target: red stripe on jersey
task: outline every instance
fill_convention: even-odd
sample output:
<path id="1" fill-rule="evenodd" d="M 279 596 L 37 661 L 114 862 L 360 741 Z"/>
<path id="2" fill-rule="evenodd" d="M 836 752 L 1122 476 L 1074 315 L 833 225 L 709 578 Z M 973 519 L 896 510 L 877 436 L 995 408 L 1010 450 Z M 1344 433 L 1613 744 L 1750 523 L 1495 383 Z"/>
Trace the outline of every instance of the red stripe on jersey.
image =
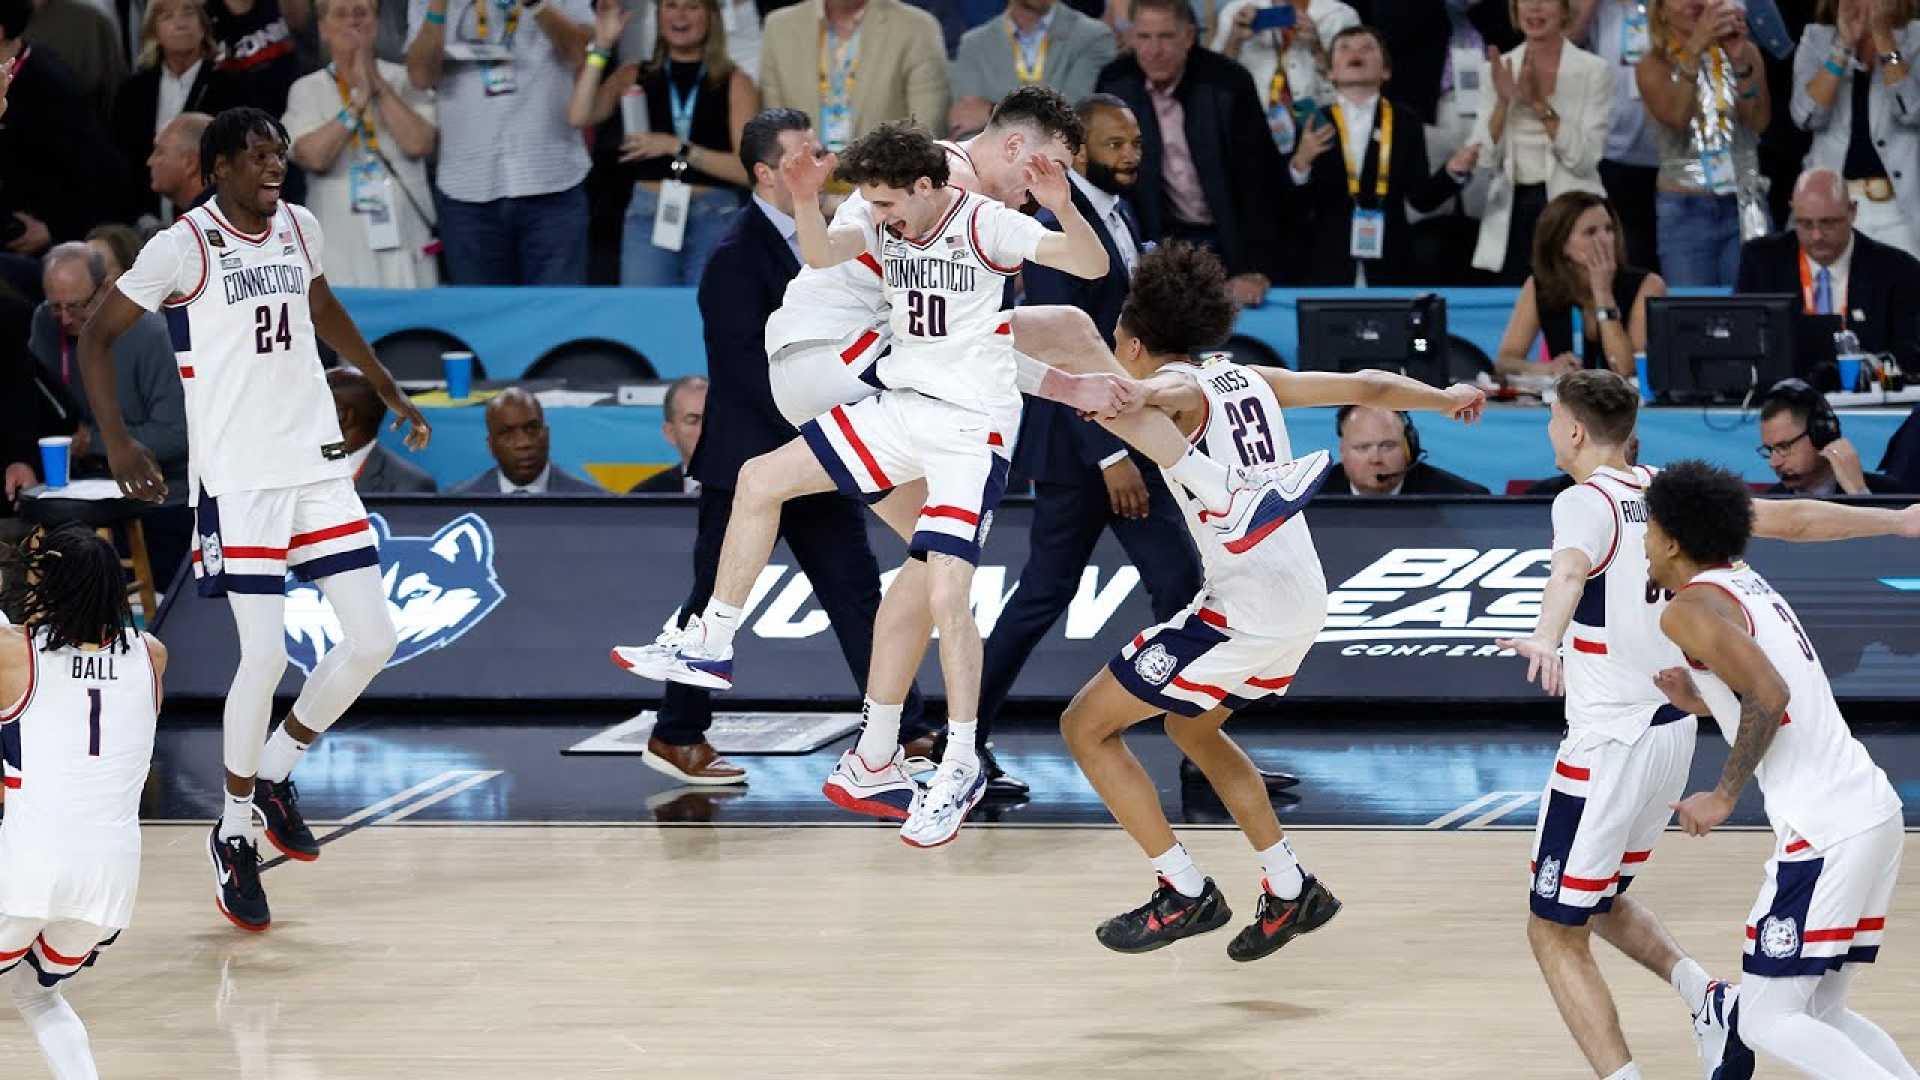
<path id="1" fill-rule="evenodd" d="M 6 963 L 14 961 L 24 956 L 29 950 L 31 946 L 15 951 L 0 951 L 0 963 Z M 7 781 L 7 787 L 17 787 L 17 783 L 10 777 Z"/>
<path id="2" fill-rule="evenodd" d="M 1884 917 L 1870 918 L 1860 920 L 1856 927 L 1857 931 L 1862 933 L 1883 931 L 1886 921 Z"/>
<path id="3" fill-rule="evenodd" d="M 1193 683 L 1175 675 L 1171 681 L 1172 685 L 1188 691 L 1203 693 L 1218 700 L 1223 700 L 1228 695 L 1224 689 L 1212 685 Z"/>
<path id="4" fill-rule="evenodd" d="M 300 227 L 297 215 L 291 209 L 287 209 L 286 213 L 301 248 L 302 253 L 308 265 L 310 273 L 320 277 L 320 270 L 315 264 L 308 246 L 305 241 L 303 231 Z"/>
<path id="5" fill-rule="evenodd" d="M 370 530 L 370 522 L 364 518 L 357 521 L 307 533 L 294 535 L 289 541 L 288 550 L 312 545 Z"/>
<path id="6" fill-rule="evenodd" d="M 1009 277 L 1020 270 L 1021 266 L 1018 262 L 1012 267 L 1002 267 L 989 259 L 980 243 L 978 235 L 978 216 L 985 204 L 981 204 L 971 212 L 968 228 L 969 241 L 980 263 L 991 271 Z"/>
<path id="7" fill-rule="evenodd" d="M 1132 642 L 1132 647 L 1137 650 L 1145 645 L 1145 640 L 1143 635 L 1136 635 Z"/>
<path id="8" fill-rule="evenodd" d="M 214 201 L 210 200 L 203 205 L 212 220 L 224 231 L 252 246 L 258 247 L 268 240 L 272 233 L 272 220 L 268 221 L 266 229 L 256 236 L 250 235 L 240 231 L 224 219 L 219 213 Z"/>
<path id="9" fill-rule="evenodd" d="M 1806 931 L 1802 936 L 1802 941 L 1810 943 L 1818 942 L 1849 941 L 1855 936 L 1856 929 L 1852 927 L 1824 929 Z"/>
<path id="10" fill-rule="evenodd" d="M 987 442 L 990 447 L 1004 447 L 1004 440 L 1000 433 L 996 432 L 990 432 Z"/>
<path id="11" fill-rule="evenodd" d="M 831 412 L 841 433 L 859 458 L 875 484 L 882 489 L 889 488 L 893 486 L 859 437 L 846 415 L 843 406 L 836 406 Z"/>
<path id="12" fill-rule="evenodd" d="M 1629 851 L 1623 854 L 1622 861 L 1623 865 L 1630 865 L 1642 863 L 1648 860 L 1651 854 L 1651 849 L 1640 851 Z"/>
<path id="13" fill-rule="evenodd" d="M 1716 588 L 1723 592 L 1733 601 L 1743 614 L 1749 635 L 1753 635 L 1755 631 L 1755 625 L 1745 605 L 1736 594 L 1726 587 L 1715 582 L 1705 581 L 1693 581 L 1684 586 L 1682 591 L 1698 586 Z"/>
<path id="14" fill-rule="evenodd" d="M 76 957 L 67 957 L 55 951 L 45 942 L 44 936 L 36 937 L 36 943 L 47 958 L 57 964 L 64 966 L 77 966 L 85 962 L 89 954 Z"/>
<path id="15" fill-rule="evenodd" d="M 1013 332 L 1010 321 L 999 324 L 994 331 L 996 335 L 1011 335 Z"/>
<path id="16" fill-rule="evenodd" d="M 1556 761 L 1555 766 L 1556 773 L 1567 778 L 1580 781 L 1586 781 L 1590 779 L 1591 772 L 1590 768 L 1572 766 L 1560 761 Z"/>
<path id="17" fill-rule="evenodd" d="M 14 776 L 8 776 L 4 778 L 4 786 L 9 789 L 20 789 L 22 785 L 22 781 L 20 777 Z M 12 957 L 16 957 L 23 954 L 25 950 L 20 953 L 9 954 L 0 953 L 0 961 L 4 961 Z"/>
<path id="18" fill-rule="evenodd" d="M 1573 641 L 1573 645 L 1576 651 L 1583 653 L 1602 655 L 1607 655 L 1609 650 L 1606 643 L 1593 641 L 1576 637 Z"/>
<path id="19" fill-rule="evenodd" d="M 210 279 L 210 268 L 211 260 L 204 237 L 197 227 L 189 220 L 189 227 L 201 256 L 201 275 L 193 290 L 183 296 L 178 295 L 165 301 L 164 306 L 183 306 L 198 298 Z M 183 368 L 183 377 L 191 377 L 191 367 Z"/>
<path id="20" fill-rule="evenodd" d="M 36 688 L 38 664 L 31 637 L 25 639 L 25 645 L 28 651 L 28 686 L 20 700 L 8 711 L 0 711 L 0 723 L 10 722 L 20 717 L 31 702 Z"/>
<path id="21" fill-rule="evenodd" d="M 1592 490 L 1607 502 L 1614 525 L 1611 543 L 1606 554 L 1600 562 L 1592 568 L 1587 576 L 1589 580 L 1599 577 L 1604 574 L 1618 550 L 1622 529 L 1618 504 L 1598 485 L 1590 480 L 1579 486 Z"/>
<path id="22" fill-rule="evenodd" d="M 1213 626 L 1224 629 L 1228 626 L 1227 618 L 1222 614 L 1208 608 L 1202 607 L 1197 610 L 1195 614 L 1201 621 Z"/>
<path id="23" fill-rule="evenodd" d="M 1605 879 L 1592 879 L 1576 877 L 1564 874 L 1558 879 L 1561 887 L 1575 889 L 1581 891 L 1600 891 L 1607 888 L 1619 880 L 1619 875 L 1615 874 Z"/>
<path id="24" fill-rule="evenodd" d="M 840 356 L 844 364 L 851 365 L 868 349 L 879 336 L 876 330 L 868 329 L 850 346 L 841 352 Z"/>
<path id="25" fill-rule="evenodd" d="M 1251 678 L 1246 680 L 1247 684 L 1261 689 L 1270 690 L 1284 689 L 1293 681 L 1293 677 L 1289 676 L 1275 679 Z"/>
<path id="26" fill-rule="evenodd" d="M 907 242 L 912 246 L 919 249 L 927 248 L 944 233 L 966 202 L 966 194 L 963 189 L 950 205 L 946 214 L 939 223 L 921 239 L 908 238 Z"/>
<path id="27" fill-rule="evenodd" d="M 262 546 L 228 546 L 223 549 L 223 558 L 228 559 L 251 559 L 284 560 L 288 549 Z"/>
<path id="28" fill-rule="evenodd" d="M 947 518 L 958 520 L 969 525 L 977 525 L 979 521 L 979 514 L 960 507 L 945 505 L 930 505 L 925 507 L 921 513 L 920 517 Z"/>
<path id="29" fill-rule="evenodd" d="M 875 257 L 869 252 L 862 252 L 857 258 L 858 262 L 869 269 L 878 276 L 884 277 L 883 269 Z"/>
<path id="30" fill-rule="evenodd" d="M 1809 841 L 1804 840 L 1799 840 L 1787 845 L 1784 850 L 1786 854 L 1792 854 L 1807 849 L 1811 846 Z"/>
<path id="31" fill-rule="evenodd" d="M 181 379 L 191 379 L 195 377 L 193 366 L 183 366 L 178 369 Z"/>

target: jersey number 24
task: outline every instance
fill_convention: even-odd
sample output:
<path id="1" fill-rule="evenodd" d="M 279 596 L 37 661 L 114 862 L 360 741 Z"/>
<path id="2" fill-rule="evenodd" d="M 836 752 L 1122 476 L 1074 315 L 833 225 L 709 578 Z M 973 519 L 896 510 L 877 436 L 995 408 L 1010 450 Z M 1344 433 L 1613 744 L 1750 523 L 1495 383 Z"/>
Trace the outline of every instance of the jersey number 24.
<path id="1" fill-rule="evenodd" d="M 270 353 L 277 348 L 283 351 L 291 349 L 292 337 L 288 314 L 288 305 L 284 302 L 278 306 L 277 321 L 273 305 L 261 305 L 256 307 L 255 320 L 256 346 L 257 353 L 262 355 Z"/>

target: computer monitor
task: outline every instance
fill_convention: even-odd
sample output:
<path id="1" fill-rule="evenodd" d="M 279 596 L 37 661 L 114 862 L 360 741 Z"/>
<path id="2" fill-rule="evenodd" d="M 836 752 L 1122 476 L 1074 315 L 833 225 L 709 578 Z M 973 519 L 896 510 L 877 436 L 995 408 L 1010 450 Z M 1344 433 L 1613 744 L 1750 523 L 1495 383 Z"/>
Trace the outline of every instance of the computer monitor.
<path id="1" fill-rule="evenodd" d="M 1413 297 L 1348 299 L 1306 298 L 1298 300 L 1299 369 L 1350 372 L 1372 369 L 1392 370 L 1435 386 L 1448 385 L 1449 348 L 1445 299 L 1432 293 Z"/>
<path id="2" fill-rule="evenodd" d="M 1778 380 L 1794 376 L 1799 297 L 1792 294 L 1756 294 L 1719 297 L 1660 297 L 1647 299 L 1647 350 L 1650 376 L 1656 400 L 1676 403 L 1755 400 Z"/>

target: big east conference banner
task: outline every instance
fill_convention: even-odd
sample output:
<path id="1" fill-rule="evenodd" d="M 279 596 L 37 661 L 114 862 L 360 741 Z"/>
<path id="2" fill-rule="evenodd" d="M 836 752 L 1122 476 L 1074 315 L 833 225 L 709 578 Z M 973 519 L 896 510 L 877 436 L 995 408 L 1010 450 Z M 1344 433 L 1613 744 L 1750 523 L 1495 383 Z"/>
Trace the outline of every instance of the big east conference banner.
<path id="1" fill-rule="evenodd" d="M 691 502 L 626 499 L 404 499 L 370 499 L 400 650 L 369 691 L 370 699 L 527 700 L 648 703 L 659 699 L 659 687 L 622 674 L 607 661 L 611 644 L 651 641 L 686 597 L 696 520 Z M 1493 640 L 1531 630 L 1548 574 L 1549 516 L 1545 502 L 1402 500 L 1387 502 L 1322 501 L 1307 512 L 1330 590 L 1326 626 L 1289 694 L 1292 700 L 1520 701 L 1542 697 L 1524 681 L 1524 662 L 1500 651 Z M 1757 541 L 1750 559 L 1793 602 L 1842 699 L 1920 700 L 1920 542 L 1888 539 L 1799 546 Z M 737 703 L 856 704 L 858 692 L 810 586 L 783 545 L 755 582 L 736 653 Z M 1107 537 L 1078 581 L 1072 603 L 1029 660 L 1012 694 L 1016 700 L 1063 703 L 1133 634 L 1154 621 L 1139 575 Z M 199 598 L 188 582 L 170 598 L 159 629 L 174 650 L 167 681 L 172 698 L 214 700 L 224 696 L 238 654 L 226 603 Z M 982 632 L 990 636 L 1015 593 L 1029 546 L 1030 505 L 1014 502 L 998 513 L 974 584 L 973 604 Z M 285 692 L 338 640 L 338 625 L 318 591 L 290 581 L 287 639 L 291 660 Z M 875 520 L 869 534 L 888 585 L 903 554 L 902 545 Z M 920 677 L 925 693 L 942 693 L 934 648 Z"/>

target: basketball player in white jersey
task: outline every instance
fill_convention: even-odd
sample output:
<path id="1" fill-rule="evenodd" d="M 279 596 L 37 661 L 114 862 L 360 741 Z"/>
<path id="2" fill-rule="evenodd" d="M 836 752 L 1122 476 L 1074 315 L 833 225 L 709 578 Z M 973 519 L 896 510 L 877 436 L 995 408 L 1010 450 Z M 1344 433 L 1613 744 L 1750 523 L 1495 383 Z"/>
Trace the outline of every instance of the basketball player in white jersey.
<path id="1" fill-rule="evenodd" d="M 80 525 L 30 535 L 7 574 L 5 605 L 23 616 L 23 625 L 0 627 L 0 742 L 7 760 L 7 813 L 0 827 L 0 980 L 37 1040 L 56 1080 L 92 1080 L 97 1076 L 85 1026 L 58 989 L 129 925 L 138 889 L 141 851 L 138 807 L 151 762 L 166 651 L 154 637 L 132 630 L 120 561 L 112 546 Z"/>
<path id="2" fill-rule="evenodd" d="M 1284 693 L 1325 621 L 1328 591 L 1304 515 L 1294 515 L 1257 549 L 1235 556 L 1203 521 L 1207 511 L 1190 493 L 1172 484 L 1205 567 L 1204 589 L 1184 612 L 1139 634 L 1079 691 L 1060 721 L 1067 746 L 1108 807 L 1150 860 L 1161 882 L 1147 904 L 1101 923 L 1096 938 L 1116 952 L 1146 952 L 1225 925 L 1233 916 L 1219 888 L 1198 870 L 1166 820 L 1156 787 L 1123 741 L 1124 730 L 1164 712 L 1167 734 L 1201 770 L 1258 854 L 1266 871 L 1255 920 L 1231 941 L 1227 954 L 1239 962 L 1257 959 L 1329 921 L 1341 906 L 1325 886 L 1302 870 L 1282 832 L 1260 772 L 1221 729 L 1237 709 Z M 1235 317 L 1224 268 L 1215 255 L 1178 242 L 1163 246 L 1139 260 L 1116 336 L 1116 353 L 1131 375 L 1147 381 L 1151 404 L 1166 411 L 1202 451 L 1223 464 L 1252 465 L 1292 456 L 1283 408 L 1353 404 L 1443 412 L 1464 422 L 1476 421 L 1485 403 L 1482 391 L 1462 384 L 1441 390 L 1385 371 L 1339 374 L 1245 367 L 1216 358 L 1197 364 L 1192 354 L 1226 340 Z"/>
<path id="3" fill-rule="evenodd" d="M 1876 961 L 1905 846 L 1902 803 L 1886 776 L 1852 735 L 1811 642 L 1790 606 L 1758 573 L 1740 561 L 1753 530 L 1752 498 L 1738 475 L 1694 460 L 1664 469 L 1648 486 L 1645 549 L 1654 583 L 1673 594 L 1660 623 L 1689 665 L 1664 672 L 1660 684 L 1683 710 L 1712 713 L 1732 746 L 1717 786 L 1676 804 L 1680 825 L 1689 835 L 1702 836 L 1728 819 L 1749 779 L 1758 783 L 1776 843 L 1757 902 L 1748 916 L 1737 1034 L 1748 1045 L 1822 1080 L 1915 1080 L 1920 1076 L 1884 1030 L 1846 1006 L 1848 988 L 1859 966 Z"/>
<path id="4" fill-rule="evenodd" d="M 1636 875 L 1644 870 L 1689 775 L 1698 721 L 1668 702 L 1652 682 L 1656 674 L 1679 663 L 1679 652 L 1659 629 L 1668 597 L 1651 585 L 1643 545 L 1647 516 L 1644 491 L 1656 470 L 1627 464 L 1626 448 L 1634 433 L 1640 397 L 1626 381 L 1606 370 L 1573 372 L 1558 379 L 1547 431 L 1557 465 L 1578 483 L 1555 498 L 1550 575 L 1533 635 L 1496 642 L 1529 658 L 1528 674 L 1551 693 L 1565 693 L 1567 729 L 1541 800 L 1529 877 L 1528 937 L 1537 962 L 1570 1031 L 1597 1076 L 1625 1080 L 1639 1075 L 1604 978 L 1592 954 L 1590 933 L 1596 933 L 1673 986 L 1690 1011 L 1703 1067 L 1710 1079 L 1726 1053 L 1726 1022 L 1739 988 L 1716 981 L 1680 947 L 1649 907 L 1625 894 Z M 1796 500 L 1756 503 L 1756 526 L 1763 535 L 1810 541 L 1920 531 L 1920 510 L 1905 513 Z"/>
<path id="5" fill-rule="evenodd" d="M 197 542 L 192 563 L 203 595 L 226 595 L 236 621 L 241 657 L 223 710 L 226 807 L 208 839 L 220 910 L 239 928 L 258 932 L 270 926 L 270 911 L 259 883 L 253 821 L 257 807 L 267 839 L 290 859 L 312 861 L 320 849 L 301 816 L 290 772 L 313 741 L 337 720 L 391 657 L 396 641 L 372 530 L 352 485 L 351 467 L 316 350 L 316 334 L 367 375 L 417 450 L 430 436 L 424 419 L 373 354 L 323 276 L 321 235 L 311 213 L 281 200 L 289 142 L 277 119 L 244 107 L 220 113 L 202 137 L 201 165 L 217 194 L 151 239 L 81 333 L 79 353 L 115 478 L 132 497 L 158 501 L 165 487 L 151 454 L 128 435 L 114 391 L 109 345 L 146 310 L 165 312 L 186 394 Z M 317 663 L 279 729 L 268 739 L 272 697 L 286 666 L 284 591 L 287 572 L 317 583 L 341 623 L 342 640 Z"/>

